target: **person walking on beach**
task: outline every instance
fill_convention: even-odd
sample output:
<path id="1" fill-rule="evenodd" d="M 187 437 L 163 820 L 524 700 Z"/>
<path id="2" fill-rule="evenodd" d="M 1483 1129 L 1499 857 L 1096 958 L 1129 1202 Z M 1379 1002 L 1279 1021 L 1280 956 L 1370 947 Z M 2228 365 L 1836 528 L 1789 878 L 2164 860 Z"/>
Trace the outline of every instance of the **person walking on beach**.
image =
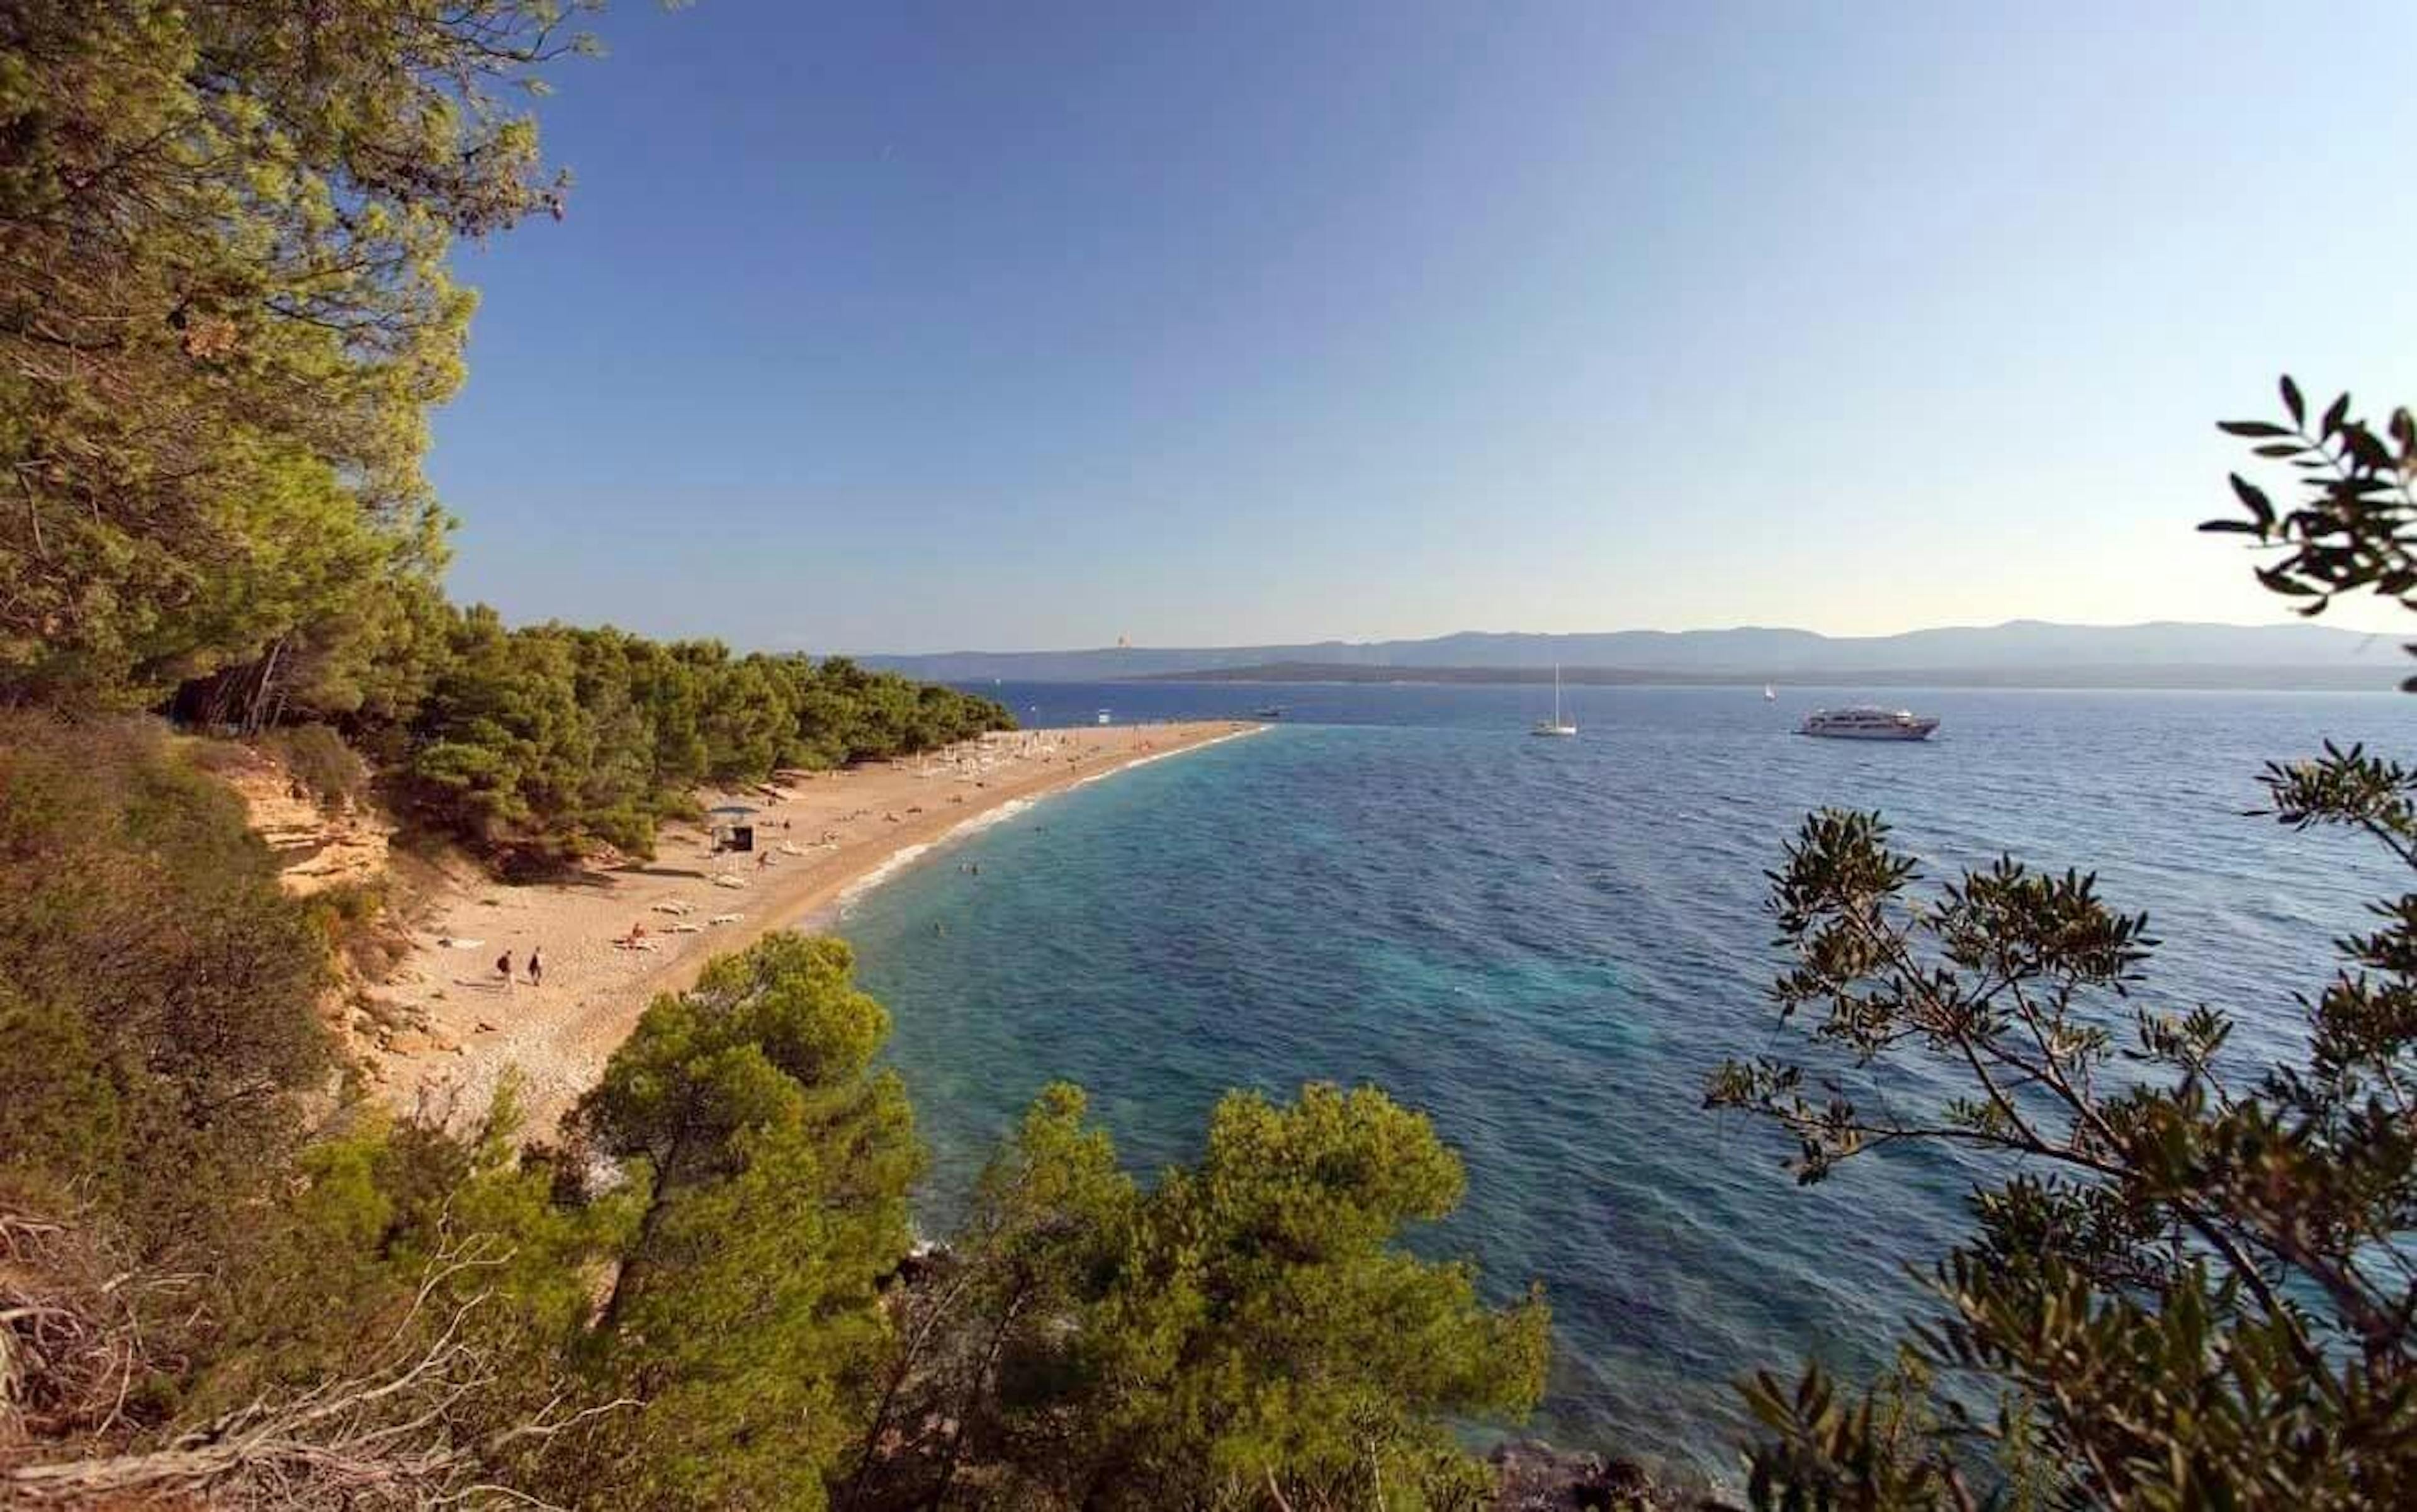
<path id="1" fill-rule="evenodd" d="M 530 986 L 536 988 L 541 986 L 542 966 L 540 948 L 533 946 L 530 951 L 526 965 L 527 980 Z"/>
<path id="2" fill-rule="evenodd" d="M 510 951 L 507 950 L 496 959 L 495 970 L 500 980 L 502 990 L 509 994 L 511 988 L 513 980 L 513 970 Z"/>

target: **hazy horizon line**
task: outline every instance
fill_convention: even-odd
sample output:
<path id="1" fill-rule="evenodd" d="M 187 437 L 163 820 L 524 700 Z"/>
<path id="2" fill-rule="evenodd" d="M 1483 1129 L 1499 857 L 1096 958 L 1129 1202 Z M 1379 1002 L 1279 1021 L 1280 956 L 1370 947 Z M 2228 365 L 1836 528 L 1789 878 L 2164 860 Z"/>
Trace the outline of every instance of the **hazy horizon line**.
<path id="1" fill-rule="evenodd" d="M 2244 631 L 2311 629 L 2366 638 L 2396 639 L 2412 632 L 2386 630 L 2318 618 L 2295 617 L 2261 621 L 2162 619 L 2113 621 L 2095 621 L 2016 617 L 1987 623 L 1957 622 L 1914 626 L 1889 632 L 1834 633 L 1779 623 L 1744 623 L 1669 629 L 1650 626 L 1626 626 L 1609 629 L 1543 631 L 1465 628 L 1433 634 L 1185 643 L 1125 641 L 1051 647 L 1022 646 L 1011 648 L 956 646 L 919 651 L 870 647 L 814 653 L 852 657 L 932 658 L 952 656 L 1020 656 L 1091 654 L 1121 650 L 1224 652 L 1285 647 L 1330 647 L 1362 649 L 1385 645 L 1431 643 L 1469 636 L 1542 640 L 1610 635 L 1712 635 L 1756 632 L 1807 636 L 1829 642 L 1865 642 L 1892 640 L 1912 635 L 1961 631 L 1983 632 L 2024 627 L 2083 630 L 2205 629 Z M 811 651 L 808 642 L 795 641 L 786 649 Z"/>

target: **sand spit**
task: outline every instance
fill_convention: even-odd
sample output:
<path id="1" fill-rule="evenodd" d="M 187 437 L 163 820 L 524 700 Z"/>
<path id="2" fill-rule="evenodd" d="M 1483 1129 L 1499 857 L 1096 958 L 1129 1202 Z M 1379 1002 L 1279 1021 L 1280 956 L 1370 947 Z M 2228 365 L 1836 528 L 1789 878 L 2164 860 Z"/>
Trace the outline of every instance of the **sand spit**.
<path id="1" fill-rule="evenodd" d="M 756 805 L 756 852 L 714 854 L 698 827 L 666 826 L 652 862 L 588 873 L 571 881 L 516 887 L 478 878 L 433 901 L 398 970 L 376 991 L 383 1019 L 417 1027 L 378 1035 L 366 1058 L 382 1089 L 399 1105 L 448 1098 L 457 1112 L 482 1107 L 506 1067 L 517 1067 L 524 1079 L 531 1133 L 547 1133 L 628 1033 L 653 997 L 688 986 L 709 958 L 844 904 L 950 839 L 1010 818 L 1043 797 L 1146 761 L 1251 732 L 1251 724 L 1206 722 L 1020 732 L 990 737 L 934 756 L 794 779 L 704 801 Z M 525 971 L 532 948 L 542 953 L 543 984 L 532 987 Z M 516 978 L 507 989 L 494 968 L 509 952 Z"/>

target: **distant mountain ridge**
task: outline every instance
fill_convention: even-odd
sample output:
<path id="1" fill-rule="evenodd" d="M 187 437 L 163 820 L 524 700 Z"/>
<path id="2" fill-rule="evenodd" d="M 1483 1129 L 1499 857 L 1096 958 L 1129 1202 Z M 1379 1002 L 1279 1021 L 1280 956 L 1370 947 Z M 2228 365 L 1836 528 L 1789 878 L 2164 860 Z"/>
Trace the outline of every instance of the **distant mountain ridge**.
<path id="1" fill-rule="evenodd" d="M 1637 631 L 1565 634 L 1467 632 L 1426 639 L 1209 648 L 1106 648 L 1072 650 L 861 656 L 860 663 L 940 681 L 1088 681 L 1257 671 L 1298 681 L 1323 668 L 1443 674 L 1439 680 L 1471 680 L 1489 669 L 1511 672 L 1561 665 L 1640 681 L 1827 680 L 1870 676 L 1892 683 L 1925 680 L 2004 685 L 2032 674 L 2059 686 L 2394 686 L 2409 659 L 2392 635 L 2305 623 L 2252 626 L 2164 621 L 2124 626 L 2088 626 L 2019 619 L 1996 626 L 1938 628 L 1880 636 L 1841 637 L 1795 629 L 1756 627 L 1675 632 Z"/>
<path id="2" fill-rule="evenodd" d="M 2115 664 L 2054 667 L 1938 667 L 1847 671 L 1817 667 L 1775 677 L 1711 671 L 1585 667 L 1559 667 L 1560 680 L 1570 686 L 1754 686 L 1770 682 L 1792 689 L 1969 689 L 2011 688 L 2071 690 L 2146 689 L 2268 691 L 2389 691 L 2394 680 L 2371 665 L 2279 666 L 2174 664 L 2166 665 Z M 1238 668 L 1168 673 L 1124 680 L 1239 683 L 1549 684 L 1556 671 L 1530 667 L 1424 667 L 1285 663 Z"/>

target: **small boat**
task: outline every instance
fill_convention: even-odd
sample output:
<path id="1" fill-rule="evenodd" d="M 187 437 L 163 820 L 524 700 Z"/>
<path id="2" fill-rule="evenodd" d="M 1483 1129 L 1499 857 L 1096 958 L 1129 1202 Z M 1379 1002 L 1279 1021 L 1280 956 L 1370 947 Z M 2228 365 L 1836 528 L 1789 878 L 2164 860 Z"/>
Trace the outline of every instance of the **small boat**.
<path id="1" fill-rule="evenodd" d="M 1111 714 L 1109 710 L 1103 709 L 1097 711 L 1095 724 L 1103 726 L 1111 724 Z"/>
<path id="2" fill-rule="evenodd" d="M 1775 701 L 1776 696 L 1775 690 L 1771 685 L 1767 683 L 1763 690 L 1762 695 L 1765 702 Z"/>
<path id="3" fill-rule="evenodd" d="M 1284 707 L 1279 705 L 1270 705 L 1257 709 L 1254 713 L 1254 717 L 1264 720 L 1279 720 L 1284 716 L 1285 710 Z"/>
<path id="4" fill-rule="evenodd" d="M 1550 722 L 1540 722 L 1531 727 L 1531 736 L 1553 738 L 1574 738 L 1578 733 L 1578 726 L 1573 722 L 1565 722 L 1561 712 L 1560 698 L 1560 668 L 1557 663 L 1554 674 L 1554 711 Z"/>
<path id="5" fill-rule="evenodd" d="M 1798 734 L 1838 739 L 1916 741 L 1926 740 L 1939 725 L 1938 717 L 1918 715 L 1908 710 L 1888 710 L 1874 706 L 1861 706 L 1839 710 L 1817 710 L 1807 717 L 1799 727 Z"/>

